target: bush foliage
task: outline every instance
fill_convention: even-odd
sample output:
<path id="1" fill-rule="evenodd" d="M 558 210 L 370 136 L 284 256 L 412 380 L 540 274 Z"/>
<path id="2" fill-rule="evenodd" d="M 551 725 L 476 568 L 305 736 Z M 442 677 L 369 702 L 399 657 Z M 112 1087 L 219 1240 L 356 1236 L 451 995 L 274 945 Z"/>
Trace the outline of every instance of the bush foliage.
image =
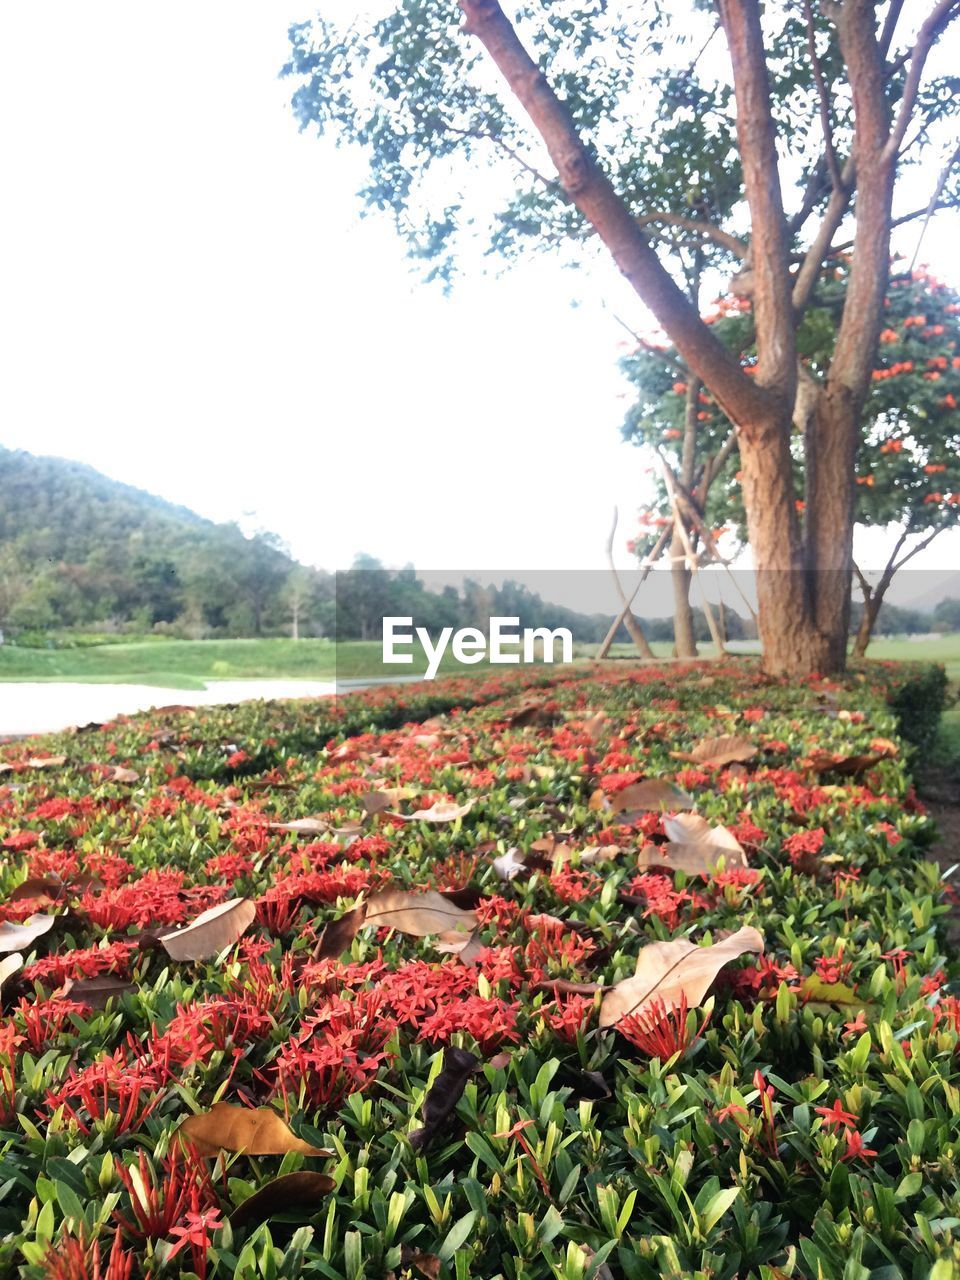
<path id="1" fill-rule="evenodd" d="M 960 1263 L 957 1151 L 960 1140 L 960 1014 L 938 870 L 923 859 L 934 832 L 911 788 L 893 706 L 908 736 L 937 706 L 939 676 L 908 678 L 879 666 L 841 682 L 774 683 L 747 664 L 554 674 L 538 672 L 379 690 L 338 700 L 165 710 L 43 741 L 8 745 L 1 770 L 0 1273 L 30 1277 L 498 1277 L 908 1278 L 946 1280 Z"/>

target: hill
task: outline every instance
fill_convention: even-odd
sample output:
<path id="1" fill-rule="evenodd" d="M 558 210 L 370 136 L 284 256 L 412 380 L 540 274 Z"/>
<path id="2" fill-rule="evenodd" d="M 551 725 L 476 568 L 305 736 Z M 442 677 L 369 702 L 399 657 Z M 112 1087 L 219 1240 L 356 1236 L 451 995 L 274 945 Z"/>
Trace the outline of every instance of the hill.
<path id="1" fill-rule="evenodd" d="M 290 629 L 295 614 L 300 627 L 315 622 L 333 592 L 325 576 L 296 564 L 271 534 L 246 537 L 235 524 L 221 525 L 139 489 L 114 481 L 82 463 L 0 448 L 0 626 L 13 633 L 56 628 L 171 630 L 197 638 L 207 635 L 260 635 Z"/>

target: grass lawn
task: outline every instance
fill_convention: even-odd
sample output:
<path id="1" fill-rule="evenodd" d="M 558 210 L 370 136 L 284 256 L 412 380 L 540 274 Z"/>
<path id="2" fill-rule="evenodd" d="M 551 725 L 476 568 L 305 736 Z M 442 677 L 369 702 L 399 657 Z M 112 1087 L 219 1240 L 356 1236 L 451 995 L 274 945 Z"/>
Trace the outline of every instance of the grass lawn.
<path id="1" fill-rule="evenodd" d="M 262 638 L 200 641 L 143 641 L 69 649 L 26 649 L 8 645 L 0 647 L 0 681 L 142 684 L 177 689 L 201 689 L 207 681 L 255 679 L 300 679 L 319 680 L 375 678 L 381 676 L 400 678 L 424 674 L 426 662 L 409 665 L 382 665 L 380 641 L 348 641 L 338 645 L 327 639 Z M 485 662 L 469 668 L 459 665 L 447 650 L 440 667 L 442 673 L 472 674 L 491 669 Z"/>

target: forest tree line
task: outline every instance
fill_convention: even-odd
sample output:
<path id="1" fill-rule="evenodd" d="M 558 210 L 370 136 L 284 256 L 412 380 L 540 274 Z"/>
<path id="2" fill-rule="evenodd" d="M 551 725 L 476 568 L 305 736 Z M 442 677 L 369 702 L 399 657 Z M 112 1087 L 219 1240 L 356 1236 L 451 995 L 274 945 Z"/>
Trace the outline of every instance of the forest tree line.
<path id="1" fill-rule="evenodd" d="M 600 643 L 612 620 L 605 614 L 586 614 L 547 601 L 521 583 L 508 580 L 497 586 L 467 577 L 461 587 L 428 588 L 412 566 L 392 571 L 370 556 L 358 555 L 351 569 L 334 574 L 296 563 L 274 534 L 245 535 L 237 525 L 217 525 L 190 511 L 110 479 L 83 464 L 0 449 L 0 627 L 9 643 L 45 643 L 53 633 L 78 632 L 173 635 L 188 638 L 286 635 L 379 640 L 383 615 L 410 616 L 434 633 L 444 627 L 485 626 L 490 616 L 518 617 L 522 627 L 567 627 L 581 643 Z M 960 600 L 945 600 L 932 613 L 884 604 L 876 630 L 882 634 L 960 630 Z M 734 641 L 756 638 L 754 619 L 729 607 L 722 611 L 725 637 Z M 672 617 L 644 618 L 638 601 L 644 629 L 650 641 L 673 643 L 675 629 Z M 693 614 L 697 642 L 709 641 L 707 620 L 699 607 Z M 616 640 L 630 641 L 623 626 Z"/>

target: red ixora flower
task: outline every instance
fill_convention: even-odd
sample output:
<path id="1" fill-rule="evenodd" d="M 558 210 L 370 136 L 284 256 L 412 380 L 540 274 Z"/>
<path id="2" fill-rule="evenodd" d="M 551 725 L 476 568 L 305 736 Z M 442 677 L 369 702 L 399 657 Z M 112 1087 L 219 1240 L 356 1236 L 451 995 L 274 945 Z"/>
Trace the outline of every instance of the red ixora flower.
<path id="1" fill-rule="evenodd" d="M 679 1004 L 667 1008 L 663 1000 L 658 997 L 639 1015 L 631 1014 L 617 1023 L 617 1030 L 630 1042 L 652 1057 L 657 1057 L 665 1061 L 677 1054 L 683 1055 L 702 1035 L 710 1019 L 707 1013 L 698 1027 L 688 1026 L 688 1007 L 686 995 L 682 994 Z"/>
<path id="2" fill-rule="evenodd" d="M 843 1162 L 857 1158 L 868 1160 L 877 1156 L 879 1151 L 864 1146 L 862 1136 L 859 1131 L 847 1129 L 844 1134 L 845 1148 L 840 1160 Z"/>
<path id="3" fill-rule="evenodd" d="M 134 1257 L 123 1249 L 120 1230 L 115 1231 L 112 1247 L 105 1268 L 102 1262 L 100 1243 L 96 1239 L 91 1246 L 87 1244 L 85 1233 L 82 1228 L 79 1236 L 65 1236 L 49 1246 L 42 1262 L 47 1280 L 128 1280 L 132 1277 Z"/>
<path id="4" fill-rule="evenodd" d="M 853 1127 L 857 1122 L 857 1116 L 844 1110 L 838 1098 L 831 1107 L 814 1107 L 815 1112 L 823 1118 L 825 1126 L 830 1128 L 837 1127 Z"/>

